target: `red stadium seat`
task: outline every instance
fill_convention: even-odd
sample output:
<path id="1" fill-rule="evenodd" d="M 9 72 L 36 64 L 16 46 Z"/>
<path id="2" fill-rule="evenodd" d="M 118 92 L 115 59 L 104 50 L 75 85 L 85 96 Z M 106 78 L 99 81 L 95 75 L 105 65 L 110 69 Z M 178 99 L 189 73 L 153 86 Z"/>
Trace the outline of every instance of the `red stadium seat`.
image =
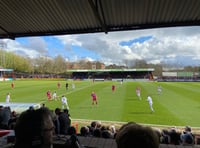
<path id="1" fill-rule="evenodd" d="M 10 130 L 0 130 L 0 137 L 1 137 L 10 133 L 12 131 Z"/>

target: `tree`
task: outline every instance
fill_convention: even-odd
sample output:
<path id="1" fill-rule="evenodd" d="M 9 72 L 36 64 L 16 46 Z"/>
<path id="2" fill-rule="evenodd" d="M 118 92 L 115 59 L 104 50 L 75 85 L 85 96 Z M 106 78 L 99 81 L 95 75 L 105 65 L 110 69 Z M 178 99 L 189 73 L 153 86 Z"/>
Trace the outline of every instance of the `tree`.
<path id="1" fill-rule="evenodd" d="M 35 67 L 34 71 L 37 73 L 41 73 L 42 74 L 47 73 L 51 73 L 52 72 L 52 68 L 53 62 L 51 58 L 45 57 L 39 57 L 41 58 L 36 58 L 34 64 L 34 69 Z"/>
<path id="2" fill-rule="evenodd" d="M 148 68 L 148 65 L 146 61 L 144 60 L 135 60 L 134 63 L 134 68 Z"/>
<path id="3" fill-rule="evenodd" d="M 66 72 L 66 69 L 67 67 L 65 59 L 60 55 L 58 55 L 58 56 L 54 58 L 53 65 L 52 64 L 53 67 L 52 72 L 56 74 L 60 74 Z"/>

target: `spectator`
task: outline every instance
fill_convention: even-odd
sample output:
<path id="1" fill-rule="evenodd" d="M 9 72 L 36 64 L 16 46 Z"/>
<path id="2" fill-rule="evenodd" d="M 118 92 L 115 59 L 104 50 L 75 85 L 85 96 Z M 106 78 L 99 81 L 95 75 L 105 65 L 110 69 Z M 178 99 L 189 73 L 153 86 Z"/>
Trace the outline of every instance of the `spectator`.
<path id="1" fill-rule="evenodd" d="M 35 107 L 31 106 L 30 105 L 29 110 L 34 110 L 34 108 Z"/>
<path id="2" fill-rule="evenodd" d="M 189 126 L 185 126 L 185 132 L 190 132 L 191 134 L 192 130 L 191 132 L 191 127 Z"/>
<path id="3" fill-rule="evenodd" d="M 8 126 L 9 129 L 14 130 L 15 125 L 18 118 L 18 116 L 16 112 L 17 111 L 12 111 L 11 114 L 11 118 L 9 119 Z"/>
<path id="4" fill-rule="evenodd" d="M 53 122 L 54 124 L 55 130 L 55 134 L 60 134 L 60 125 L 59 116 L 61 113 L 61 109 L 60 108 L 56 108 L 55 110 L 55 114 Z"/>
<path id="5" fill-rule="evenodd" d="M 96 121 L 96 128 L 101 128 L 102 126 L 102 125 L 101 121 Z"/>
<path id="6" fill-rule="evenodd" d="M 94 128 L 88 125 L 87 128 L 88 126 L 89 132 L 89 136 L 92 136 L 93 134 Z"/>
<path id="7" fill-rule="evenodd" d="M 113 137 L 112 133 L 108 130 L 104 130 L 101 132 L 102 138 L 107 138 L 105 139 L 109 138 L 113 138 Z"/>
<path id="8" fill-rule="evenodd" d="M 184 133 L 186 134 L 183 134 L 180 136 L 182 143 L 180 144 L 185 145 L 193 145 L 194 143 L 194 137 L 189 133 Z"/>
<path id="9" fill-rule="evenodd" d="M 61 112 L 58 118 L 60 123 L 60 134 L 67 135 L 68 128 L 71 126 L 71 121 L 70 116 L 67 109 L 65 109 L 64 112 Z"/>
<path id="10" fill-rule="evenodd" d="M 89 132 L 90 134 L 89 129 L 87 126 L 83 126 L 82 128 L 81 126 L 80 132 L 80 136 L 84 136 L 85 137 L 89 136 Z"/>
<path id="11" fill-rule="evenodd" d="M 97 128 L 95 129 L 94 129 L 93 133 L 93 137 L 99 138 L 102 137 L 101 129 Z"/>
<path id="12" fill-rule="evenodd" d="M 42 103 L 41 106 L 41 108 L 46 107 L 45 103 Z"/>
<path id="13" fill-rule="evenodd" d="M 11 111 L 10 107 L 6 107 L 0 106 L 0 129 L 8 129 L 8 123 L 11 117 Z"/>
<path id="14" fill-rule="evenodd" d="M 170 137 L 169 136 L 169 131 L 167 129 L 163 129 L 161 133 L 160 143 L 165 144 L 169 144 Z"/>
<path id="15" fill-rule="evenodd" d="M 116 132 L 116 129 L 114 125 L 112 125 L 108 127 L 108 129 L 114 136 Z"/>
<path id="16" fill-rule="evenodd" d="M 93 121 L 92 120 L 91 125 L 92 128 L 96 128 L 97 124 L 97 121 Z"/>
<path id="17" fill-rule="evenodd" d="M 159 148 L 159 139 L 156 133 L 152 128 L 143 126 L 132 122 L 129 122 L 121 127 L 118 132 L 116 136 L 116 140 L 117 146 L 119 148 L 134 148 Z"/>
<path id="18" fill-rule="evenodd" d="M 76 128 L 74 126 L 70 126 L 68 129 L 67 134 L 70 135 L 76 135 Z"/>
<path id="19" fill-rule="evenodd" d="M 52 115 L 50 110 L 46 108 L 39 108 L 41 109 L 33 110 L 28 110 L 23 112 L 19 117 L 16 123 L 15 129 L 15 133 L 16 139 L 15 148 L 31 148 L 35 147 L 40 148 L 50 148 L 52 147 L 53 139 L 53 132 L 54 128 L 52 120 Z"/>
<path id="20" fill-rule="evenodd" d="M 195 138 L 193 134 L 192 133 L 191 127 L 189 126 L 185 126 L 185 128 L 183 132 L 180 136 L 182 146 L 183 145 L 193 145 L 194 144 L 194 140 Z"/>
<path id="21" fill-rule="evenodd" d="M 172 128 L 169 132 L 169 144 L 178 145 L 180 144 L 180 134 L 181 133 L 177 132 L 176 128 Z"/>

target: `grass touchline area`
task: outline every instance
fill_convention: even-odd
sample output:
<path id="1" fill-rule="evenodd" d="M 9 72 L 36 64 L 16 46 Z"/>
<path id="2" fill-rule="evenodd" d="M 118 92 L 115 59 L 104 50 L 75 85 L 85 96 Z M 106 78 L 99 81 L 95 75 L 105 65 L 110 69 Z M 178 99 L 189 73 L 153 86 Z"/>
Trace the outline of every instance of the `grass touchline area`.
<path id="1" fill-rule="evenodd" d="M 5 102 L 6 93 L 10 92 L 11 96 L 11 103 L 15 102 L 22 103 L 45 103 L 47 107 L 53 110 L 57 107 L 61 108 L 61 100 L 55 101 L 56 100 L 48 101 L 45 93 L 50 90 L 52 94 L 55 90 L 60 98 L 63 94 L 67 97 L 70 110 L 71 119 L 95 120 L 113 122 L 118 123 L 132 121 L 143 124 L 165 126 L 182 126 L 189 125 L 194 127 L 198 127 L 200 122 L 200 118 L 197 118 L 200 111 L 200 98 L 199 100 L 200 93 L 199 91 L 200 83 L 196 82 L 149 82 L 129 81 L 125 81 L 122 83 L 115 81 L 101 81 L 95 82 L 87 80 L 85 81 L 75 81 L 71 80 L 65 81 L 60 81 L 61 88 L 56 87 L 58 81 L 48 80 L 35 80 L 31 81 L 21 80 L 15 80 L 15 86 L 12 90 L 10 81 L 4 81 L 0 82 L 1 93 L 0 96 L 0 102 Z M 92 106 L 91 92 L 93 91 L 96 93 L 98 98 L 98 105 Z M 153 107 L 155 111 L 153 114 L 151 111 L 147 99 L 148 94 L 153 98 Z M 141 99 L 140 101 L 136 94 L 136 86 L 141 88 Z M 158 94 L 157 88 L 159 84 L 162 88 L 162 93 Z M 115 84 L 116 90 L 112 92 L 111 86 Z M 69 83 L 69 87 L 67 91 L 65 86 L 66 82 Z M 71 88 L 74 83 L 75 89 Z"/>

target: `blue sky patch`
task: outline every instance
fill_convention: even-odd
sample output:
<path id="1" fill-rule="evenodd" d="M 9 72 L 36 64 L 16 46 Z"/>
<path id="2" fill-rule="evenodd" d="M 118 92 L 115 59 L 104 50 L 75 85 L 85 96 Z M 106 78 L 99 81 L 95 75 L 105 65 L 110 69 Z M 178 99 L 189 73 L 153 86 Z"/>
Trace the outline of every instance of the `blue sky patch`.
<path id="1" fill-rule="evenodd" d="M 72 46 L 73 51 L 76 53 L 79 58 L 92 57 L 90 58 L 97 59 L 101 57 L 95 52 L 90 50 L 88 50 L 79 46 Z"/>
<path id="2" fill-rule="evenodd" d="M 120 45 L 123 46 L 130 46 L 135 43 L 142 43 L 152 38 L 152 36 L 145 36 L 131 40 L 127 41 L 124 41 L 120 42 Z"/>

